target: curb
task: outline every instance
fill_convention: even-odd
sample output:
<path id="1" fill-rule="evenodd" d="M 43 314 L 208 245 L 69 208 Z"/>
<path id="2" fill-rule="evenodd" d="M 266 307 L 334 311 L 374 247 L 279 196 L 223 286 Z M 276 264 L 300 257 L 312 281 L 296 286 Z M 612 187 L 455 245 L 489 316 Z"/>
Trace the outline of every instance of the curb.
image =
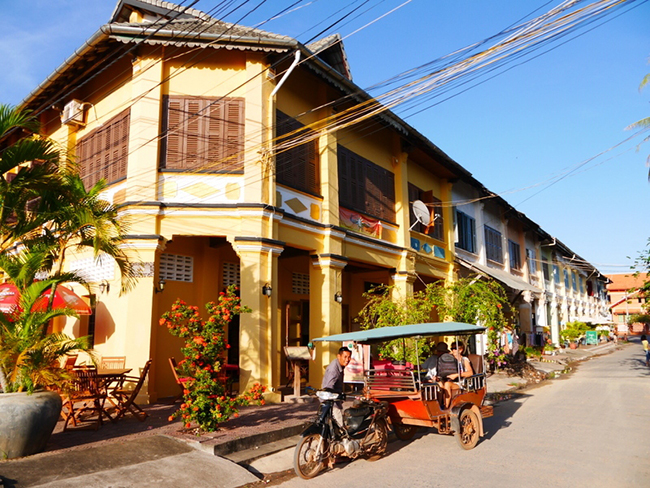
<path id="1" fill-rule="evenodd" d="M 271 431 L 231 440 L 221 444 L 210 445 L 201 443 L 196 441 L 186 441 L 193 447 L 202 451 L 207 452 L 216 456 L 224 456 L 236 452 L 254 448 L 300 434 L 311 424 L 311 421 L 306 421 L 299 424 Z"/>

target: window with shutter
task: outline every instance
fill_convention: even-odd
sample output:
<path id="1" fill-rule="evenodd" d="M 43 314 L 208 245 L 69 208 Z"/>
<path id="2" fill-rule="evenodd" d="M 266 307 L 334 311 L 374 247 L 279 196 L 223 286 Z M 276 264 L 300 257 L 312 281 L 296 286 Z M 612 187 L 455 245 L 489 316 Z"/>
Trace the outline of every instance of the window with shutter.
<path id="1" fill-rule="evenodd" d="M 499 263 L 503 263 L 502 236 L 500 232 L 486 225 L 485 228 L 485 243 L 487 259 Z"/>
<path id="2" fill-rule="evenodd" d="M 245 126 L 244 98 L 208 98 L 167 96 L 164 101 L 163 132 L 160 168 L 166 170 L 240 173 L 243 169 L 244 130 Z"/>
<path id="3" fill-rule="evenodd" d="M 509 252 L 509 257 L 510 265 L 511 269 L 516 270 L 521 270 L 521 258 L 520 245 L 512 240 L 508 240 Z"/>
<path id="4" fill-rule="evenodd" d="M 320 173 L 317 140 L 313 139 L 303 144 L 282 150 L 276 154 L 276 182 L 315 195 L 320 195 Z M 285 143 L 296 137 L 309 137 L 314 135 L 314 131 L 308 129 L 295 119 L 278 110 L 276 114 L 276 134 L 279 145 Z"/>
<path id="5" fill-rule="evenodd" d="M 340 206 L 363 213 L 369 216 L 392 222 L 395 222 L 395 203 L 394 174 L 387 170 L 367 160 L 342 146 L 338 145 L 337 149 L 338 159 L 339 185 L 339 202 Z"/>
<path id="6" fill-rule="evenodd" d="M 93 131 L 78 141 L 76 148 L 77 163 L 85 186 L 89 188 L 103 178 L 109 185 L 127 176 L 128 146 L 130 115 L 129 108 L 109 120 L 100 128 Z"/>
<path id="7" fill-rule="evenodd" d="M 456 211 L 457 239 L 456 246 L 469 252 L 476 253 L 476 248 L 475 244 L 476 242 L 475 219 L 460 211 Z"/>

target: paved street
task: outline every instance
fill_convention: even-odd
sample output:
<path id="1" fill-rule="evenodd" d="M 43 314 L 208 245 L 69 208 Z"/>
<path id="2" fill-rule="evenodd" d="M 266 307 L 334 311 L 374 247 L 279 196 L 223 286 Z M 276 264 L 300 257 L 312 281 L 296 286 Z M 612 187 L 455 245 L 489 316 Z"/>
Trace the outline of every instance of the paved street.
<path id="1" fill-rule="evenodd" d="M 453 437 L 430 433 L 408 443 L 397 441 L 389 444 L 389 455 L 374 463 L 359 460 L 322 474 L 308 483 L 310 487 L 328 486 L 427 487 L 435 486 L 492 487 L 637 487 L 650 485 L 650 369 L 645 367 L 640 345 L 634 343 L 608 355 L 582 363 L 570 379 L 553 381 L 541 387 L 528 391 L 519 397 L 499 404 L 493 417 L 485 421 L 487 434 L 473 451 L 462 451 Z M 305 481 L 295 478 L 280 486 L 305 486 Z"/>

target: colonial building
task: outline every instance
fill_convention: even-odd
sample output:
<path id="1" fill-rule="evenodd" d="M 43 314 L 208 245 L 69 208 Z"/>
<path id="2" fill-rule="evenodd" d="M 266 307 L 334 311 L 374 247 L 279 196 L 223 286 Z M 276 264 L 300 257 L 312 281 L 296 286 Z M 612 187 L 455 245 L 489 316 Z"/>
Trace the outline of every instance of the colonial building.
<path id="1" fill-rule="evenodd" d="M 230 362 L 238 366 L 241 390 L 257 381 L 277 388 L 288 381 L 283 346 L 306 345 L 309 339 L 359 327 L 352 321 L 364 304 L 363 293 L 378 284 L 392 284 L 401 296 L 427 283 L 454 277 L 453 215 L 449 206 L 434 205 L 437 219 L 430 235 L 411 230 L 410 200 L 416 197 L 431 203 L 451 201 L 451 182 L 467 172 L 389 110 L 367 117 L 363 109 L 375 101 L 352 82 L 342 42 L 336 35 L 307 46 L 285 36 L 221 22 L 199 11 L 152 0 L 120 0 L 111 19 L 24 100 L 22 106 L 39 114 L 45 133 L 73 152 L 88 185 L 103 177 L 110 184 L 104 196 L 130 218 L 129 250 L 140 262 L 140 278 L 134 291 L 119 297 L 115 265 L 105 260 L 97 263 L 87 256 L 70 257 L 67 264 L 98 285 L 93 320 L 67 323 L 64 329 L 76 335 L 92 332 L 98 355 L 126 355 L 127 367 L 138 368 L 150 357 L 154 360 L 147 391 L 151 400 L 177 393 L 167 358 L 179 355 L 180 342 L 158 326 L 158 319 L 178 297 L 200 307 L 232 283 L 240 286 L 242 302 L 253 310 L 229 326 Z M 319 346 L 309 372 L 310 383 L 319 385 L 324 366 L 333 359 L 337 345 Z"/>

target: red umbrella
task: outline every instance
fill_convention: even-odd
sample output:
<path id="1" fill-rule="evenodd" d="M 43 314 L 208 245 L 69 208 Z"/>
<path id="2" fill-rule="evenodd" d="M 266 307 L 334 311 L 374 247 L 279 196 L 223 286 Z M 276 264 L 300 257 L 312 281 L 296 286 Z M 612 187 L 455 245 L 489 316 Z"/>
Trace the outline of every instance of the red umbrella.
<path id="1" fill-rule="evenodd" d="M 80 315 L 91 315 L 92 311 L 82 298 L 77 295 L 70 289 L 58 284 L 55 291 L 52 309 L 63 308 L 70 308 Z M 0 312 L 5 313 L 10 313 L 17 309 L 20 301 L 20 294 L 16 286 L 11 283 L 0 284 Z M 42 311 L 46 310 L 49 300 L 51 292 L 51 288 L 46 289 L 32 307 L 32 311 Z"/>

